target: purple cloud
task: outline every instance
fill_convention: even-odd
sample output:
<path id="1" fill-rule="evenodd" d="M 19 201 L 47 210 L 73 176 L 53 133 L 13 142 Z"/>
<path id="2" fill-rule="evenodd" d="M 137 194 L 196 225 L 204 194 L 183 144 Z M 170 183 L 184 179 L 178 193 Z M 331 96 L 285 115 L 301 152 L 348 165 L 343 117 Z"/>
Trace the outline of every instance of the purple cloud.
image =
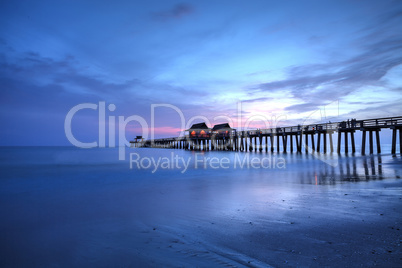
<path id="1" fill-rule="evenodd" d="M 194 12 L 194 8 L 190 5 L 183 3 L 179 3 L 169 10 L 158 12 L 153 14 L 155 18 L 160 19 L 166 20 L 167 19 L 178 19 L 188 15 Z"/>
<path id="2" fill-rule="evenodd" d="M 364 28 L 360 32 L 356 33 L 357 39 L 353 42 L 362 52 L 358 55 L 342 60 L 334 58 L 332 61 L 322 64 L 310 64 L 290 67 L 287 71 L 288 77 L 287 79 L 264 83 L 252 86 L 248 89 L 250 93 L 261 92 L 279 92 L 277 91 L 289 92 L 295 98 L 303 101 L 303 103 L 286 107 L 285 110 L 296 112 L 302 112 L 314 110 L 318 107 L 331 101 L 338 100 L 365 86 L 386 86 L 384 81 L 381 80 L 390 70 L 397 66 L 402 64 L 402 36 L 400 33 L 402 21 L 401 11 L 395 11 L 380 16 L 376 19 L 371 27 Z"/>

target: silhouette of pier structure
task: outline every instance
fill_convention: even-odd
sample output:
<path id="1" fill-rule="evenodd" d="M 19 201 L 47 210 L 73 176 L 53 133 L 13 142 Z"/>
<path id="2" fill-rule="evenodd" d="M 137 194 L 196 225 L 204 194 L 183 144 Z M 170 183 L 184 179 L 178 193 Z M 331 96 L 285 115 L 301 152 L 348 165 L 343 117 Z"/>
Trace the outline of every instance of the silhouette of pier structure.
<path id="1" fill-rule="evenodd" d="M 391 129 L 392 133 L 392 140 L 391 153 L 396 154 L 397 135 L 399 138 L 399 151 L 402 155 L 402 138 L 401 134 L 402 126 L 402 116 L 398 117 L 393 117 L 359 120 L 354 119 L 340 122 L 333 122 L 326 123 L 285 127 L 239 131 L 230 127 L 229 124 L 220 124 L 210 128 L 204 123 L 195 124 L 190 128 L 186 130 L 187 134 L 183 137 L 178 137 L 158 139 L 143 141 L 141 139 L 140 147 L 170 148 L 192 150 L 216 150 L 239 151 L 249 152 L 256 151 L 284 152 L 313 153 L 334 153 L 334 148 L 333 134 L 337 132 L 337 138 L 336 151 L 339 155 L 343 149 L 345 153 L 356 153 L 355 136 L 355 131 L 362 131 L 362 138 L 361 155 L 366 154 L 367 133 L 368 135 L 369 154 L 374 154 L 374 135 L 376 142 L 376 149 L 377 153 L 381 153 L 380 133 L 381 129 Z"/>
<path id="2" fill-rule="evenodd" d="M 136 136 L 136 138 L 132 141 L 130 141 L 130 147 L 134 148 L 137 147 L 143 147 L 145 142 L 144 141 L 143 137 L 141 136 Z"/>

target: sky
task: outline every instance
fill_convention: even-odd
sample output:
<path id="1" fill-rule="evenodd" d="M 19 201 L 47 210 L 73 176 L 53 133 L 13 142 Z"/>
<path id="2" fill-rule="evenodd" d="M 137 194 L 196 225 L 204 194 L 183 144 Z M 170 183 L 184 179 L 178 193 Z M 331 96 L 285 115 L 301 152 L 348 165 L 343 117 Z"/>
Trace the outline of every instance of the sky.
<path id="1" fill-rule="evenodd" d="M 72 115 L 71 126 L 74 137 L 83 142 L 97 141 L 100 132 L 105 132 L 107 142 L 122 133 L 129 139 L 136 135 L 149 135 L 153 131 L 155 137 L 173 137 L 181 134 L 182 127 L 205 121 L 211 126 L 216 123 L 229 122 L 238 129 L 261 127 L 296 125 L 301 122 L 318 122 L 398 116 L 402 114 L 402 1 L 370 0 L 329 1 L 272 1 L 268 0 L 232 1 L 26 1 L 21 0 L 0 2 L 0 91 L 0 145 L 72 145 L 65 132 L 66 117 L 74 106 L 87 103 L 96 105 L 96 109 L 84 108 Z M 102 117 L 102 104 L 107 108 Z M 134 120 L 123 123 L 128 117 Z"/>

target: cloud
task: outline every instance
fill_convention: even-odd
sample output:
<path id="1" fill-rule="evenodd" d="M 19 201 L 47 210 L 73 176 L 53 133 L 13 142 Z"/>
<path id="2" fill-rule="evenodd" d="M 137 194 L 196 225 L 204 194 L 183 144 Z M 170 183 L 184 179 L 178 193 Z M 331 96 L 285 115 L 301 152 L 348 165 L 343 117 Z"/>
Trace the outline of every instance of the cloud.
<path id="1" fill-rule="evenodd" d="M 146 99 L 139 97 L 134 97 L 128 93 L 139 82 L 133 81 L 111 82 L 104 78 L 90 73 L 79 65 L 73 57 L 66 57 L 60 60 L 44 57 L 36 53 L 23 53 L 17 58 L 12 58 L 0 54 L 0 114 L 4 127 L 0 132 L 1 145 L 15 145 L 28 143 L 38 145 L 51 144 L 62 145 L 68 145 L 64 132 L 64 120 L 67 113 L 74 106 L 84 103 L 91 103 L 98 104 L 101 100 L 116 104 L 117 108 L 116 115 L 136 114 L 146 116 L 145 109 L 150 109 Z M 74 128 L 80 129 L 77 134 L 92 138 L 97 137 L 98 111 L 85 110 L 79 112 L 74 118 Z M 28 141 L 24 137 L 28 132 L 34 140 Z"/>
<path id="2" fill-rule="evenodd" d="M 321 64 L 313 64 L 294 66 L 287 69 L 287 78 L 285 79 L 255 85 L 248 88 L 250 93 L 261 92 L 268 93 L 282 91 L 290 92 L 293 97 L 302 101 L 303 103 L 286 107 L 285 110 L 292 111 L 310 111 L 330 101 L 338 100 L 363 87 L 372 86 L 386 87 L 386 82 L 381 80 L 390 70 L 397 66 L 402 64 L 402 23 L 401 11 L 394 11 L 378 17 L 373 23 L 372 27 L 363 29 L 355 35 L 360 36 L 354 43 L 361 52 L 357 55 L 341 60 L 334 58 L 327 63 Z"/>
<path id="3" fill-rule="evenodd" d="M 401 112 L 401 107 L 400 103 L 402 102 L 402 98 L 399 98 L 385 104 L 379 105 L 374 105 L 374 104 L 364 108 L 355 110 L 351 112 L 344 115 L 344 118 L 353 117 L 362 119 L 377 118 L 379 117 L 379 112 L 381 112 L 381 117 L 386 117 L 399 116 Z"/>
<path id="4" fill-rule="evenodd" d="M 364 85 L 375 85 L 380 79 L 386 75 L 388 71 L 402 63 L 402 45 L 396 45 L 397 43 L 393 41 L 382 41 L 372 46 L 372 50 L 366 52 L 362 54 L 341 62 L 332 62 L 327 64 L 298 66 L 291 68 L 288 72 L 288 79 L 260 84 L 253 88 L 262 91 L 274 91 L 290 89 L 294 97 L 304 100 L 310 100 L 314 96 L 320 95 L 319 98 L 325 100 L 333 100 L 334 97 L 341 97 Z M 402 44 L 402 38 L 398 41 Z M 331 88 L 331 92 L 326 91 Z"/>
<path id="5" fill-rule="evenodd" d="M 299 104 L 293 105 L 286 107 L 285 108 L 286 111 L 290 111 L 300 113 L 300 112 L 309 111 L 318 110 L 320 106 L 321 105 L 319 105 L 312 103 L 302 103 L 304 104 Z"/>
<path id="6" fill-rule="evenodd" d="M 193 6 L 183 3 L 179 3 L 172 8 L 168 10 L 155 13 L 153 13 L 153 17 L 157 19 L 165 20 L 170 19 L 179 19 L 188 15 L 194 12 L 194 10 Z"/>
<path id="7" fill-rule="evenodd" d="M 381 101 L 380 101 L 362 102 L 364 101 L 353 101 L 355 102 L 350 102 L 347 104 L 358 105 L 371 105 L 385 103 Z"/>
<path id="8" fill-rule="evenodd" d="M 111 76 L 105 76 L 91 71 L 81 65 L 74 57 L 68 56 L 57 60 L 52 58 L 44 57 L 37 53 L 30 52 L 21 54 L 13 58 L 0 55 L 0 117 L 5 127 L 0 132 L 1 144 L 10 145 L 21 144 L 22 139 L 20 133 L 25 133 L 27 128 L 37 128 L 35 135 L 40 135 L 40 139 L 36 139 L 35 144 L 39 145 L 48 144 L 68 144 L 64 134 L 63 125 L 66 114 L 74 106 L 84 103 L 92 103 L 97 104 L 101 101 L 106 101 L 106 105 L 112 103 L 116 105 L 116 111 L 108 113 L 111 115 L 128 117 L 134 114 L 143 117 L 149 124 L 150 120 L 151 104 L 169 103 L 181 109 L 187 118 L 201 114 L 212 119 L 218 113 L 224 113 L 225 107 L 219 105 L 219 111 L 211 102 L 209 95 L 214 93 L 205 92 L 202 85 L 197 85 L 190 87 L 175 85 L 155 80 L 144 81 L 137 79 L 118 81 Z M 173 135 L 179 127 L 180 117 L 173 109 L 157 108 L 156 131 L 158 136 Z M 81 135 L 87 135 L 85 140 L 93 140 L 98 130 L 97 124 L 98 120 L 97 110 L 85 110 L 78 113 L 74 120 L 78 125 L 76 132 Z M 127 134 L 131 131 L 127 128 Z"/>
<path id="9" fill-rule="evenodd" d="M 262 97 L 258 98 L 245 100 L 240 101 L 243 103 L 247 103 L 260 102 L 273 100 L 273 98 L 267 97 Z"/>
<path id="10" fill-rule="evenodd" d="M 67 56 L 63 59 L 57 60 L 39 55 L 38 53 L 29 52 L 21 55 L 16 59 L 10 59 L 6 57 L 0 58 L 0 79 L 2 82 L 2 89 L 0 93 L 4 98 L 6 94 L 10 97 L 20 94 L 25 95 L 36 94 L 48 99 L 46 96 L 51 96 L 58 92 L 58 94 L 64 94 L 75 95 L 79 98 L 85 99 L 92 98 L 96 100 L 106 100 L 112 102 L 127 102 L 131 101 L 140 102 L 166 102 L 166 96 L 169 95 L 169 101 L 173 103 L 188 99 L 188 101 L 205 98 L 207 93 L 191 88 L 169 84 L 168 82 L 162 82 L 155 80 L 142 80 L 135 78 L 124 80 L 114 80 L 112 76 L 94 73 L 84 67 L 72 56 Z"/>

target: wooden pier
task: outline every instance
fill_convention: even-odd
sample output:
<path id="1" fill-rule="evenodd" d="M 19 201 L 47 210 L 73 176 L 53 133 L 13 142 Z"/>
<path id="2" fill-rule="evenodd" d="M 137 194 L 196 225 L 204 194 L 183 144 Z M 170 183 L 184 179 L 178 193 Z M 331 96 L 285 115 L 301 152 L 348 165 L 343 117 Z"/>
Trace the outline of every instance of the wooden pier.
<path id="1" fill-rule="evenodd" d="M 376 142 L 376 152 L 381 154 L 380 133 L 382 129 L 392 129 L 392 140 L 391 153 L 396 154 L 397 135 L 399 138 L 399 151 L 402 155 L 402 138 L 401 134 L 402 126 L 402 116 L 399 117 L 394 117 L 359 120 L 354 119 L 340 122 L 272 128 L 268 129 L 260 129 L 244 131 L 237 131 L 229 126 L 229 124 L 221 124 L 217 125 L 212 128 L 208 128 L 205 123 L 194 124 L 188 131 L 188 135 L 180 137 L 158 139 L 143 141 L 141 136 L 141 143 L 138 147 L 145 147 L 168 148 L 191 150 L 216 150 L 239 151 L 249 152 L 256 151 L 274 152 L 276 147 L 276 152 L 280 152 L 317 153 L 334 153 L 333 134 L 337 132 L 337 138 L 336 151 L 339 155 L 343 149 L 344 153 L 356 153 L 355 138 L 356 131 L 362 131 L 362 138 L 361 155 L 366 154 L 366 143 L 368 135 L 369 154 L 374 154 L 374 135 Z M 131 143 L 138 144 L 138 141 Z"/>

